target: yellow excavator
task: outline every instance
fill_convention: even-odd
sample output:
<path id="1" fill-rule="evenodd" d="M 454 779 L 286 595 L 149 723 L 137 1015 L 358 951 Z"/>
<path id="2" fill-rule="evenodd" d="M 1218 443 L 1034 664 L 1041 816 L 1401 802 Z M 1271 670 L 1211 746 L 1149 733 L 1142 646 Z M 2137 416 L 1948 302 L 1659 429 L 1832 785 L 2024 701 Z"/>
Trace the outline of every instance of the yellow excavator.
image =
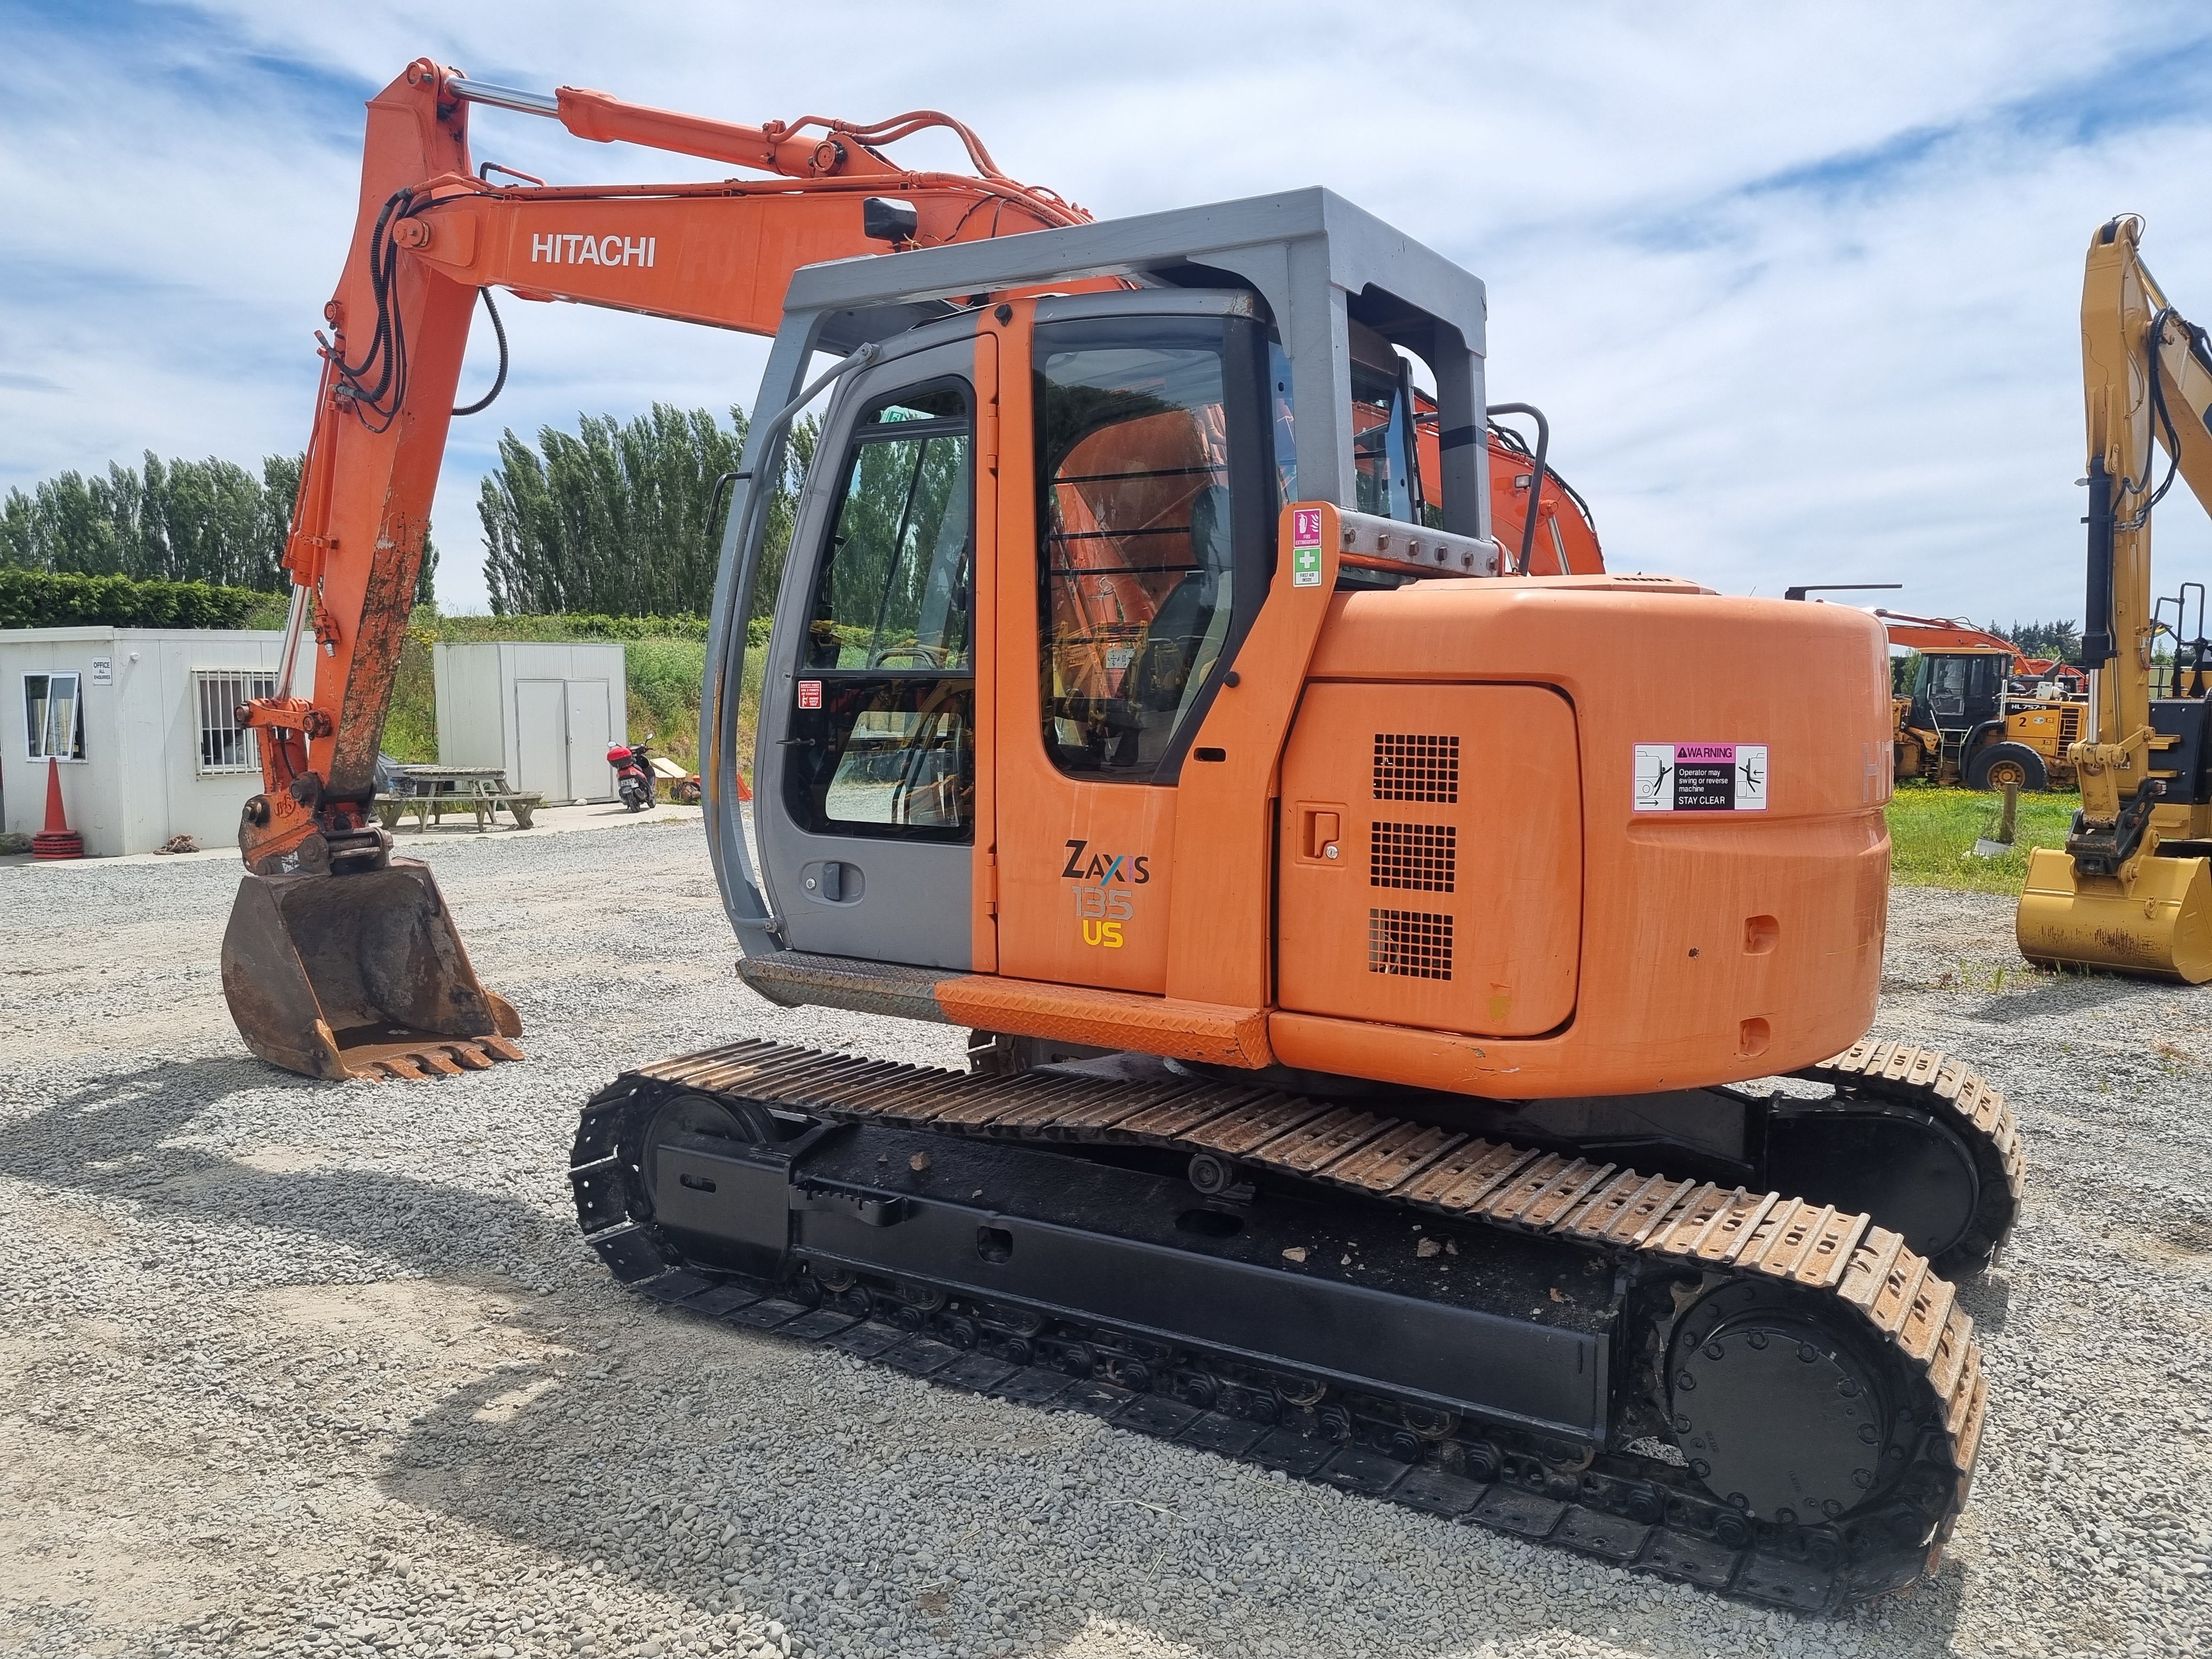
<path id="1" fill-rule="evenodd" d="M 2064 849 L 2034 849 L 2016 916 L 2016 936 L 2023 955 L 2036 963 L 2102 969 L 2200 983 L 2212 978 L 2212 770 L 2206 755 L 2212 700 L 2208 700 L 2203 584 L 2183 583 L 2173 595 L 2152 602 L 2150 542 L 2152 512 L 2179 476 L 2209 510 L 2212 497 L 2212 341 L 2174 310 L 2140 258 L 2142 219 L 2123 215 L 2100 227 L 2087 252 L 2081 314 L 2087 446 L 2087 580 L 2082 654 L 2093 673 L 2089 734 L 2069 750 L 2083 796 Z M 2168 456 L 2163 479 L 2158 477 L 2158 448 Z M 2156 660 L 2169 647 L 2172 667 Z"/>

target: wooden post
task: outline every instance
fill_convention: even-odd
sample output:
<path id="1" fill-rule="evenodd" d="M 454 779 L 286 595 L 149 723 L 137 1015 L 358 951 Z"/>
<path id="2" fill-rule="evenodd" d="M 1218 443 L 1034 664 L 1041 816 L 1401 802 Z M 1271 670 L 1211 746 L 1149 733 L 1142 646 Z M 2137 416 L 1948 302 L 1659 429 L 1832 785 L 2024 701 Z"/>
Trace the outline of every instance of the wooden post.
<path id="1" fill-rule="evenodd" d="M 2020 785 L 2015 781 L 2006 781 L 2002 786 L 2002 803 L 2000 823 L 1994 839 L 2009 847 L 2015 840 L 2015 824 Z"/>

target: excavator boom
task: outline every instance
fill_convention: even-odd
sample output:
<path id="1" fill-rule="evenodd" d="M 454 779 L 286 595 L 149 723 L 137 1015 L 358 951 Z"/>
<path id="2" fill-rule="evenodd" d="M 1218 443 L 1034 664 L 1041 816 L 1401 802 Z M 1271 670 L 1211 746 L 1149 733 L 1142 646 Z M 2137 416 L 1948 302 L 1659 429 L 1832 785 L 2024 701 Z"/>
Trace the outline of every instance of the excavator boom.
<path id="1" fill-rule="evenodd" d="M 2141 220 L 2128 215 L 2105 223 L 2093 238 L 2086 260 L 2081 325 L 2087 459 L 2087 580 L 2082 655 L 2092 673 L 2092 729 L 2070 751 L 2081 779 L 2083 805 L 2064 849 L 2039 848 L 2032 855 L 2015 923 L 2019 945 L 2029 960 L 2204 982 L 2212 974 L 2212 769 L 2206 765 L 2212 718 L 2203 670 L 2212 652 L 2205 639 L 2200 584 L 2154 602 L 2150 540 L 2153 510 L 2178 477 L 2212 511 L 2212 434 L 2203 418 L 2212 405 L 2212 342 L 2172 307 L 2140 257 Z M 2161 637 L 2176 647 L 2171 696 L 2154 696 L 2154 665 Z M 2198 593 L 2197 638 L 2185 636 L 2190 588 Z"/>

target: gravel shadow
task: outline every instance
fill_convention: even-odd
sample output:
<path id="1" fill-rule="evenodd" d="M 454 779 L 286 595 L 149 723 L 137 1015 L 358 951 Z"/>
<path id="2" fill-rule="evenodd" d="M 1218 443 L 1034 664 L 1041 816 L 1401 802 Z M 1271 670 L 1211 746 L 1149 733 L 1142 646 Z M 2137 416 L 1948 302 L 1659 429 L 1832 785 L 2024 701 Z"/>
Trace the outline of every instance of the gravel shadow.
<path id="1" fill-rule="evenodd" d="M 544 1213 L 516 1200 L 386 1170 L 341 1165 L 289 1170 L 259 1168 L 208 1146 L 173 1139 L 228 1096 L 241 1090 L 328 1091 L 330 1083 L 289 1077 L 249 1058 L 223 1057 L 158 1064 L 100 1078 L 64 1091 L 46 1109 L 10 1120 L 0 1133 L 0 1173 L 92 1196 L 119 1200 L 200 1218 L 308 1233 L 374 1255 L 402 1269 L 431 1275 L 506 1264 L 514 1255 L 513 1240 L 548 1231 Z"/>
<path id="2" fill-rule="evenodd" d="M 1879 1616 L 1882 1653 L 1919 1659 L 1951 1653 L 1971 1570 L 1954 1559 L 1888 1609 L 1808 1620 L 1584 1563 L 1578 1557 L 1297 1482 L 1276 1485 L 1257 1471 L 1069 1414 L 1036 1411 L 862 1368 L 797 1343 L 638 1305 L 625 1291 L 613 1304 L 632 1362 L 614 1376 L 561 1363 L 513 1365 L 450 1392 L 395 1442 L 377 1485 L 393 1501 L 435 1510 L 649 1595 L 687 1601 L 703 1623 L 736 1607 L 784 1623 L 816 1653 L 1041 1654 L 1092 1651 L 1085 1632 L 1144 1632 L 1148 1652 L 1441 1655 L 1465 1650 L 1464 1632 L 1436 1620 L 1439 1571 L 1471 1590 L 1494 1642 L 1541 1642 L 1560 1632 L 1557 1584 L 1600 1576 L 1599 1598 L 1656 1659 L 1704 1659 L 1716 1652 L 1857 1652 Z M 1285 1536 L 1316 1540 L 1292 1546 L 1293 1577 L 1273 1594 L 1222 1593 L 1200 1613 L 1190 1599 L 1257 1540 Z M 787 1398 L 847 1394 L 857 1385 L 897 1414 L 889 1429 L 848 1419 L 849 1443 L 823 1422 L 794 1437 L 778 1416 Z M 1065 1509 L 1041 1516 L 1025 1486 L 1058 1466 Z M 1022 1591 L 1042 1573 L 1066 1585 L 1065 1595 L 1030 1601 Z M 979 1534 L 1018 1549 L 1018 1570 L 972 1539 Z M 1031 1467 L 1025 1444 L 1073 1450 Z M 1783 1629 L 1798 1632 L 1804 1648 L 1771 1646 Z M 549 1324 L 562 1309 L 524 1310 Z"/>

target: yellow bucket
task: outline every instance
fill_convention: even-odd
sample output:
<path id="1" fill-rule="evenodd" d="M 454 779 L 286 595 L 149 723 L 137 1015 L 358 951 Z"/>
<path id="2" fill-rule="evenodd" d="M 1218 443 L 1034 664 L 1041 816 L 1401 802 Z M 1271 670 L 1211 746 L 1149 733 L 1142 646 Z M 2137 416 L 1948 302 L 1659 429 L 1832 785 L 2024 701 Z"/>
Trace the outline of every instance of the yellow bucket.
<path id="1" fill-rule="evenodd" d="M 2033 848 L 2016 916 L 2016 938 L 2024 957 L 2042 966 L 2073 965 L 2199 983 L 2212 980 L 2212 861 L 2204 857 L 2178 858 L 2150 857 L 2137 860 L 2129 878 L 2079 876 L 2069 856 L 2055 848 Z"/>

